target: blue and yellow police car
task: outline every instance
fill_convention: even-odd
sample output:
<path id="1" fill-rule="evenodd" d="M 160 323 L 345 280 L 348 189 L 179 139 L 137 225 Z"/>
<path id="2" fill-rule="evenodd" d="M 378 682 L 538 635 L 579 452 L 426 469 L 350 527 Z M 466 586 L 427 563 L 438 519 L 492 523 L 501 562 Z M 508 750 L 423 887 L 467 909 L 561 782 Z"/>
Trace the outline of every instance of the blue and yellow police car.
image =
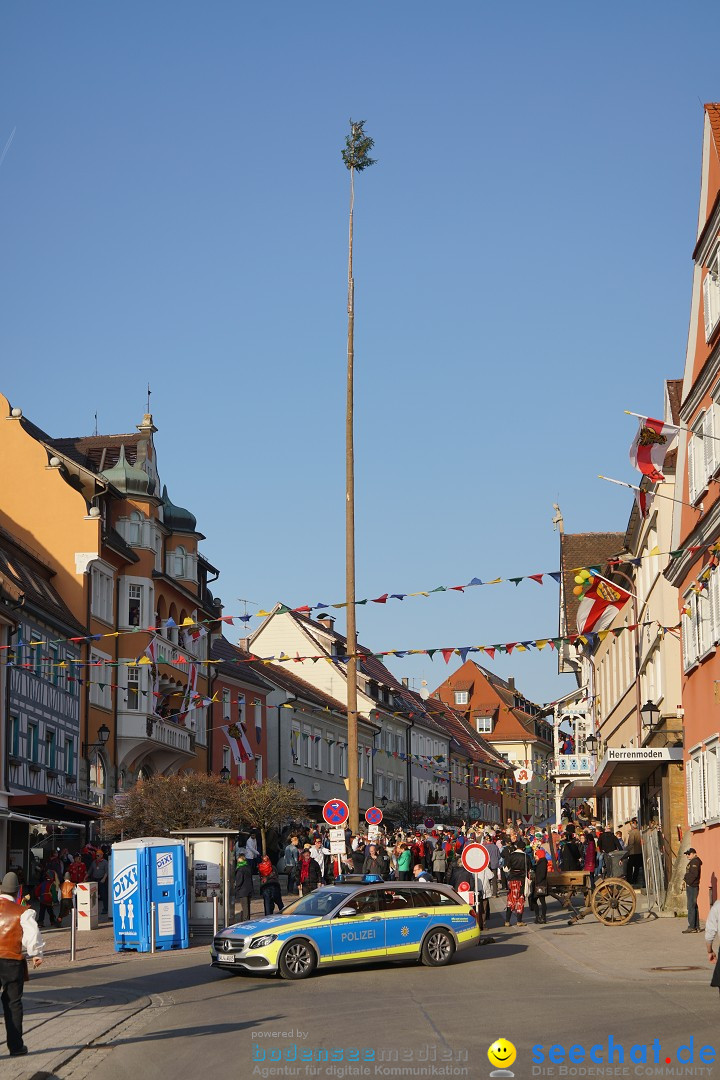
<path id="1" fill-rule="evenodd" d="M 214 938 L 211 953 L 213 966 L 236 972 L 278 973 L 285 979 L 304 979 L 317 970 L 335 965 L 362 964 L 395 959 L 418 959 L 427 966 L 441 966 L 450 962 L 456 952 L 479 944 L 480 932 L 474 910 L 449 886 L 438 883 L 414 882 L 387 882 L 373 876 L 340 879 L 333 885 L 321 887 L 286 906 L 282 914 L 262 917 L 225 928 Z"/>

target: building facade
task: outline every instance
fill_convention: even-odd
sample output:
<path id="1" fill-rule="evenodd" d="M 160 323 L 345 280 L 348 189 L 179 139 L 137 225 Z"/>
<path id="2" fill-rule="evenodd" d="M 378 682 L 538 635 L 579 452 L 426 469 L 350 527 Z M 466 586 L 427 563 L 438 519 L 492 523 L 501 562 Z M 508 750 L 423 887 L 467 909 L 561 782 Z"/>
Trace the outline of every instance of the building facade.
<path id="1" fill-rule="evenodd" d="M 218 573 L 197 549 L 202 537 L 192 513 L 174 504 L 160 482 L 154 438 L 156 429 L 149 413 L 131 434 L 54 439 L 27 419 L 0 396 L 0 453 L 14 467 L 5 474 L 0 509 L 0 525 L 36 552 L 53 572 L 53 587 L 85 634 L 80 640 L 80 753 L 78 788 L 89 805 L 100 805 L 145 776 L 208 769 L 208 705 L 212 696 L 212 672 L 207 663 L 214 621 L 220 617 L 221 607 L 208 588 Z"/>
<path id="2" fill-rule="evenodd" d="M 720 860 L 720 698 L 717 691 L 720 679 L 720 578 L 717 571 L 720 537 L 720 502 L 718 484 L 720 472 L 720 159 L 720 104 L 705 104 L 701 170 L 700 201 L 695 245 L 689 332 L 682 388 L 676 496 L 671 549 L 677 553 L 664 573 L 677 592 L 679 617 L 682 621 L 682 649 L 685 777 L 688 826 L 692 842 L 710 875 Z M 702 886 L 699 901 L 702 919 L 708 911 L 708 889 Z M 713 874 L 703 885 L 715 883 Z"/>
<path id="3" fill-rule="evenodd" d="M 529 778 L 527 783 L 507 783 L 502 806 L 507 816 L 519 816 L 538 824 L 549 820 L 552 804 L 549 768 L 553 752 L 552 729 L 541 707 L 529 701 L 516 687 L 513 679 L 504 680 L 472 660 L 467 660 L 438 687 L 433 694 L 461 714 L 473 732 L 479 735 L 516 771 L 524 770 Z"/>

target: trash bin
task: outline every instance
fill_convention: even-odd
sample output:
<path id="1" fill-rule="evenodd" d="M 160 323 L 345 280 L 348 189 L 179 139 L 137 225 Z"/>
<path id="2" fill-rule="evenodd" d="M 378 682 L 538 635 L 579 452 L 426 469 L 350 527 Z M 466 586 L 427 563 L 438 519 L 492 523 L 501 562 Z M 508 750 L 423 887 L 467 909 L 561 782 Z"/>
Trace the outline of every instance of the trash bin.
<path id="1" fill-rule="evenodd" d="M 604 855 L 607 870 L 606 876 L 611 877 L 626 878 L 627 861 L 628 855 L 627 850 L 614 850 Z"/>
<path id="2" fill-rule="evenodd" d="M 151 904 L 155 902 L 155 946 L 158 950 L 189 947 L 187 896 L 187 867 L 184 845 L 165 838 L 139 838 L 113 844 L 111 860 L 112 906 L 115 951 L 132 950 L 146 952 L 151 950 Z"/>
<path id="3" fill-rule="evenodd" d="M 77 913 L 77 931 L 87 931 L 96 929 L 98 925 L 98 883 L 94 881 L 88 881 L 77 884 L 76 889 Z"/>

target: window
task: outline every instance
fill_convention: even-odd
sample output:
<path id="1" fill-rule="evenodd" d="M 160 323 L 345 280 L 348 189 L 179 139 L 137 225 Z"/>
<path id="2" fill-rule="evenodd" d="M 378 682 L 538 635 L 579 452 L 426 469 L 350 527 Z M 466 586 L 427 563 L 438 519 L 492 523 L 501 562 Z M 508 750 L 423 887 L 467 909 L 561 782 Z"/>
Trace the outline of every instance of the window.
<path id="1" fill-rule="evenodd" d="M 379 800 L 385 793 L 385 778 L 382 772 L 376 770 L 375 779 L 375 795 Z"/>
<path id="2" fill-rule="evenodd" d="M 335 741 L 331 740 L 328 747 L 328 766 L 327 771 L 329 775 L 334 775 L 335 771 Z"/>
<path id="3" fill-rule="evenodd" d="M 402 779 L 397 779 L 397 790 L 396 797 L 397 801 L 401 801 L 405 799 L 405 781 Z M 389 781 L 389 787 L 392 783 L 391 779 Z"/>
<path id="4" fill-rule="evenodd" d="M 231 696 L 230 690 L 225 687 L 222 692 L 222 707 L 223 719 L 228 722 L 231 718 L 230 699 Z"/>
<path id="5" fill-rule="evenodd" d="M 133 511 L 130 515 L 127 527 L 127 541 L 132 546 L 140 546 L 142 542 L 142 527 L 145 519 L 141 513 L 137 511 Z"/>
<path id="6" fill-rule="evenodd" d="M 262 783 L 263 778 L 262 761 L 262 756 L 256 756 L 254 760 L 255 760 L 255 779 L 257 783 Z"/>
<path id="7" fill-rule="evenodd" d="M 49 654 L 50 670 L 48 675 L 54 685 L 58 685 L 59 673 L 58 665 L 59 661 L 59 649 L 57 644 L 49 644 Z"/>
<path id="8" fill-rule="evenodd" d="M 395 798 L 396 782 L 393 776 L 387 776 L 386 790 L 385 793 L 389 801 L 393 801 Z M 400 781 L 397 782 L 398 792 L 398 799 L 401 798 L 400 790 Z M 402 796 L 404 798 L 404 790 Z"/>
<path id="9" fill-rule="evenodd" d="M 10 716 L 10 753 L 12 757 L 20 757 L 20 721 L 18 716 Z"/>
<path id="10" fill-rule="evenodd" d="M 695 503 L 705 489 L 708 475 L 706 459 L 706 443 L 714 440 L 704 438 L 705 434 L 713 427 L 712 420 L 712 415 L 703 413 L 693 423 L 688 449 L 688 475 L 690 500 Z"/>
<path id="11" fill-rule="evenodd" d="M 127 625 L 137 627 L 141 626 L 142 610 L 142 596 L 143 590 L 141 585 L 131 584 L 128 587 L 128 614 Z"/>
<path id="12" fill-rule="evenodd" d="M 685 595 L 682 622 L 682 643 L 684 667 L 686 671 L 705 656 L 712 648 L 714 637 L 712 622 L 712 574 L 711 583 L 708 590 L 697 593 L 692 591 Z"/>
<path id="13" fill-rule="evenodd" d="M 314 734 L 313 756 L 314 758 L 314 767 L 317 771 L 322 769 L 322 733 L 319 729 L 315 729 Z"/>
<path id="14" fill-rule="evenodd" d="M 257 698 L 253 700 L 254 714 L 254 721 L 258 743 L 261 739 L 262 725 L 262 702 Z"/>
<path id="15" fill-rule="evenodd" d="M 688 825 L 692 827 L 704 824 L 706 816 L 705 805 L 705 775 L 703 754 L 700 747 L 695 747 L 690 753 L 690 757 L 686 765 L 686 787 L 688 818 Z"/>
<path id="16" fill-rule="evenodd" d="M 465 690 L 460 691 L 454 691 L 454 699 L 455 705 L 467 705 L 469 701 L 469 692 Z"/>
<path id="17" fill-rule="evenodd" d="M 42 646 L 42 644 L 37 644 L 33 649 L 33 657 L 34 673 L 39 677 L 41 677 L 43 673 L 43 662 L 44 656 Z"/>
<path id="18" fill-rule="evenodd" d="M 711 822 L 720 820 L 720 745 L 717 739 L 710 745 L 706 745 L 705 754 L 705 798 L 707 821 Z"/>
<path id="19" fill-rule="evenodd" d="M 404 743 L 402 734 L 397 734 L 396 737 L 395 747 L 395 751 L 399 754 L 403 752 L 404 748 Z"/>
<path id="20" fill-rule="evenodd" d="M 128 710 L 138 711 L 140 707 L 140 667 L 129 667 L 127 670 L 127 706 Z"/>
<path id="21" fill-rule="evenodd" d="M 476 730 L 481 734 L 487 734 L 492 733 L 493 723 L 492 716 L 478 716 L 476 719 Z"/>
<path id="22" fill-rule="evenodd" d="M 222 747 L 222 768 L 230 770 L 230 749 L 228 745 Z"/>
<path id="23" fill-rule="evenodd" d="M 348 900 L 343 904 L 343 908 L 352 908 L 357 915 L 363 915 L 372 914 L 379 911 L 379 894 L 378 889 L 374 891 L 357 895 Z"/>
<path id="24" fill-rule="evenodd" d="M 66 737 L 65 744 L 65 773 L 69 776 L 74 776 L 75 770 L 75 766 L 74 739 L 71 737 Z"/>
<path id="25" fill-rule="evenodd" d="M 46 745 L 45 761 L 47 768 L 54 770 L 56 767 L 56 742 L 55 731 L 51 729 L 46 729 L 45 739 Z"/>
<path id="26" fill-rule="evenodd" d="M 106 783 L 106 772 L 104 760 L 101 754 L 96 751 L 93 755 L 90 764 L 90 785 L 93 790 L 103 792 L 105 791 Z"/>
<path id="27" fill-rule="evenodd" d="M 303 762 L 304 766 L 310 768 L 312 760 L 312 741 L 310 728 L 304 725 L 302 739 L 304 746 L 304 755 Z"/>
<path id="28" fill-rule="evenodd" d="M 703 311 L 706 342 L 710 339 L 720 317 L 720 279 L 718 275 L 720 248 L 717 248 L 713 254 L 709 262 L 703 284 Z"/>
<path id="29" fill-rule="evenodd" d="M 184 547 L 180 546 L 175 549 L 174 554 L 173 567 L 174 565 L 174 576 L 178 578 L 185 578 L 186 552 Z"/>
<path id="30" fill-rule="evenodd" d="M 28 757 L 31 763 L 38 764 L 38 728 L 37 724 L 32 722 L 28 724 Z"/>
<path id="31" fill-rule="evenodd" d="M 96 617 L 109 624 L 113 623 L 113 602 L 114 580 L 112 572 L 94 564 L 91 567 L 91 613 Z"/>
<path id="32" fill-rule="evenodd" d="M 91 655 L 90 684 L 90 703 L 107 709 L 112 708 L 111 691 L 111 676 L 105 667 L 105 661 L 111 659 L 92 650 Z"/>

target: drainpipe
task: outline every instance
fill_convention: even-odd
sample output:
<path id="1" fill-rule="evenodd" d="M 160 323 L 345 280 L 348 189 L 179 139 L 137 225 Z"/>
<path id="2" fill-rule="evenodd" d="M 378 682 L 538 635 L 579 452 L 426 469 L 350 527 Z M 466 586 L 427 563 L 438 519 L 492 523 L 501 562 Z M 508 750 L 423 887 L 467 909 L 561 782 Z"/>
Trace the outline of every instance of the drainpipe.
<path id="1" fill-rule="evenodd" d="M 85 643 L 85 660 L 84 707 L 83 746 L 85 751 L 84 760 L 86 765 L 87 779 L 88 805 L 90 788 L 89 777 L 89 766 L 90 760 L 87 755 L 89 742 L 89 707 L 90 673 L 89 669 L 90 661 L 90 642 L 89 637 L 91 633 L 91 598 L 92 582 L 91 573 L 89 565 L 85 572 L 87 581 L 86 596 L 86 626 L 88 638 Z"/>
<path id="2" fill-rule="evenodd" d="M 117 792 L 118 788 L 118 773 L 119 769 L 118 756 L 118 707 L 119 689 L 115 689 L 115 696 L 114 720 L 113 729 L 113 758 L 114 780 L 114 791 Z M 120 580 L 118 575 L 115 580 L 115 624 L 114 629 L 117 630 L 119 625 L 119 609 L 120 587 Z M 117 666 L 119 659 L 119 635 L 115 639 L 115 661 Z M 116 685 L 119 669 L 116 665 Z M 89 775 L 88 777 L 88 787 L 89 785 Z"/>

